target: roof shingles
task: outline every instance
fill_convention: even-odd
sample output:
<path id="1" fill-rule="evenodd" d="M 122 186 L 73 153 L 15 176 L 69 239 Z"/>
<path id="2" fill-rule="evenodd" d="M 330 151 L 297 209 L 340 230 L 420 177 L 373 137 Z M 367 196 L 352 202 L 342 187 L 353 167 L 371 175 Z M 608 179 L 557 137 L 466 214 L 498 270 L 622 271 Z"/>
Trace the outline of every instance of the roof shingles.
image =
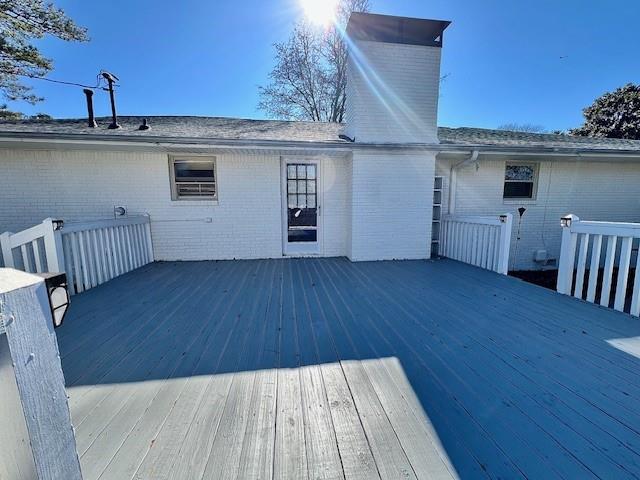
<path id="1" fill-rule="evenodd" d="M 216 117 L 180 116 L 122 116 L 118 119 L 122 129 L 110 130 L 106 128 L 110 121 L 107 117 L 98 118 L 98 128 L 89 128 L 85 119 L 26 120 L 18 121 L 0 121 L 0 135 L 9 136 L 14 133 L 24 136 L 35 135 L 87 135 L 148 138 L 155 137 L 189 139 L 301 142 L 325 143 L 330 144 L 343 143 L 347 144 L 348 140 L 340 139 L 344 125 L 333 123 L 268 120 L 256 120 Z M 438 133 L 441 145 L 469 147 L 475 146 L 525 149 L 529 148 L 620 151 L 625 152 L 640 152 L 640 141 L 619 139 L 579 137 L 566 135 L 529 133 L 475 128 L 456 128 L 440 127 Z M 151 130 L 137 130 L 144 117 L 148 119 Z"/>

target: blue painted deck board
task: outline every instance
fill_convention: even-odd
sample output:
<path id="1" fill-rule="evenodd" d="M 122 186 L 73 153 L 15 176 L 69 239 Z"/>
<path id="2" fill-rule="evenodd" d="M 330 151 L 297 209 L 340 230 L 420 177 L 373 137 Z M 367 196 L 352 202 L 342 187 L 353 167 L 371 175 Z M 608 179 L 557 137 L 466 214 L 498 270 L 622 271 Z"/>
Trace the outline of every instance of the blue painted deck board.
<path id="1" fill-rule="evenodd" d="M 313 478 L 640 478 L 640 359 L 611 345 L 610 340 L 640 337 L 640 320 L 503 276 L 448 260 L 356 263 L 337 258 L 151 264 L 75 297 L 58 338 L 83 471 L 86 479 Z"/>

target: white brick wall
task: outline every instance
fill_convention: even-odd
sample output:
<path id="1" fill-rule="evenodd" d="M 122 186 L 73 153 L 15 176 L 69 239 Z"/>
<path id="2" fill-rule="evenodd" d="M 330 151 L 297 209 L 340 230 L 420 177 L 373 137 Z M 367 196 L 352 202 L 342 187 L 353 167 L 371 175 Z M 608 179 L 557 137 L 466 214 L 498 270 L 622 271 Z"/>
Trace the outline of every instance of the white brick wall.
<path id="1" fill-rule="evenodd" d="M 586 220 L 640 222 L 640 163 L 568 161 L 539 161 L 539 176 L 536 200 L 520 201 L 503 200 L 504 159 L 480 160 L 477 171 L 473 164 L 458 171 L 456 213 L 475 214 L 494 214 L 508 212 L 514 213 L 514 228 L 512 236 L 510 269 L 537 269 L 541 267 L 533 261 L 534 250 L 547 249 L 553 258 L 559 258 L 561 232 L 560 217 L 569 213 L 573 213 Z M 522 220 L 520 239 L 516 246 L 516 236 L 518 221 L 517 209 L 521 206 L 527 208 Z M 450 162 L 438 160 L 437 171 L 448 178 Z M 443 198 L 447 199 L 448 190 Z"/>
<path id="2" fill-rule="evenodd" d="M 437 143 L 437 113 L 439 90 L 441 48 L 424 46 L 396 44 L 355 40 L 349 55 L 346 112 L 347 134 L 358 142 L 381 143 Z"/>
<path id="3" fill-rule="evenodd" d="M 356 261 L 367 260 L 400 259 L 413 259 L 430 258 L 431 219 L 432 213 L 435 154 L 428 152 L 417 154 L 362 152 L 355 151 L 353 155 L 352 172 L 353 181 L 352 192 L 352 232 L 351 259 Z"/>
<path id="4" fill-rule="evenodd" d="M 350 158 L 342 159 L 324 158 L 322 171 L 323 179 L 322 183 L 324 191 L 323 195 L 322 214 L 323 256 L 349 256 L 350 228 L 351 222 L 349 205 L 351 200 L 351 166 L 352 162 Z"/>
<path id="5" fill-rule="evenodd" d="M 171 201 L 168 160 L 166 154 L 152 153 L 79 151 L 30 151 L 1 149 L 0 154 L 0 231 L 18 231 L 40 222 L 47 217 L 59 217 L 69 221 L 94 218 L 104 218 L 112 215 L 114 205 L 127 205 L 130 214 L 147 213 L 151 215 L 155 255 L 158 260 L 185 260 L 280 257 L 282 253 L 282 226 L 280 176 L 280 157 L 276 155 L 216 155 L 219 193 L 219 203 L 192 201 Z M 341 159 L 323 159 L 325 180 L 324 211 L 324 255 L 348 255 L 349 213 L 347 206 L 350 196 L 348 176 L 350 169 L 349 162 Z"/>

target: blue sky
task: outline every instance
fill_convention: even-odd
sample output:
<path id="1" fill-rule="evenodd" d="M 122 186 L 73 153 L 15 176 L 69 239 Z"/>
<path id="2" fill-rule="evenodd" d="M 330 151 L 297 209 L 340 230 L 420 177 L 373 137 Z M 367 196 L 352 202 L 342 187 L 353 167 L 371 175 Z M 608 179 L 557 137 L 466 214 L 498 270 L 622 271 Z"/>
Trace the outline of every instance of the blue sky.
<path id="1" fill-rule="evenodd" d="M 564 129 L 581 124 L 581 110 L 600 94 L 629 82 L 640 82 L 640 31 L 637 22 L 640 17 L 640 2 L 632 0 L 428 0 L 371 0 L 372 10 L 377 13 L 452 20 L 444 41 L 442 73 L 447 75 L 441 89 L 439 124 L 449 126 L 495 127 L 508 122 L 541 124 L 548 129 Z M 59 0 L 55 3 L 90 31 L 91 41 L 85 44 L 72 44 L 50 39 L 39 42 L 44 53 L 54 59 L 56 68 L 49 77 L 92 84 L 99 69 L 111 70 L 121 78 L 117 101 L 119 113 L 140 115 L 181 114 L 264 118 L 257 108 L 258 98 L 257 86 L 265 83 L 273 62 L 273 42 L 285 40 L 301 12 L 297 0 L 159 0 L 149 1 L 113 0 L 99 2 Z M 9 107 L 28 113 L 45 112 L 57 117 L 76 117 L 85 115 L 84 98 L 79 88 L 60 86 L 33 80 L 38 92 L 47 100 L 35 106 L 15 102 Z M 103 92 L 96 96 L 96 114 L 108 114 L 108 98 Z"/>

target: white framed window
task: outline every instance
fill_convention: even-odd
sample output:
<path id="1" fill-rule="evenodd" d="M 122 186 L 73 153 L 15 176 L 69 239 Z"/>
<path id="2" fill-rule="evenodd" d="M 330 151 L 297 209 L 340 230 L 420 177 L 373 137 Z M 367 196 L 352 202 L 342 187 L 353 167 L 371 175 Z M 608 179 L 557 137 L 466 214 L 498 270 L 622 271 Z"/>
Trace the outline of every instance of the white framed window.
<path id="1" fill-rule="evenodd" d="M 218 196 L 216 166 L 216 157 L 176 157 L 170 157 L 169 162 L 171 181 L 171 192 L 173 200 L 217 200 Z"/>
<path id="2" fill-rule="evenodd" d="M 507 162 L 505 166 L 504 185 L 503 198 L 507 200 L 535 199 L 537 187 L 538 171 L 538 164 L 533 162 L 528 163 L 520 162 Z"/>

